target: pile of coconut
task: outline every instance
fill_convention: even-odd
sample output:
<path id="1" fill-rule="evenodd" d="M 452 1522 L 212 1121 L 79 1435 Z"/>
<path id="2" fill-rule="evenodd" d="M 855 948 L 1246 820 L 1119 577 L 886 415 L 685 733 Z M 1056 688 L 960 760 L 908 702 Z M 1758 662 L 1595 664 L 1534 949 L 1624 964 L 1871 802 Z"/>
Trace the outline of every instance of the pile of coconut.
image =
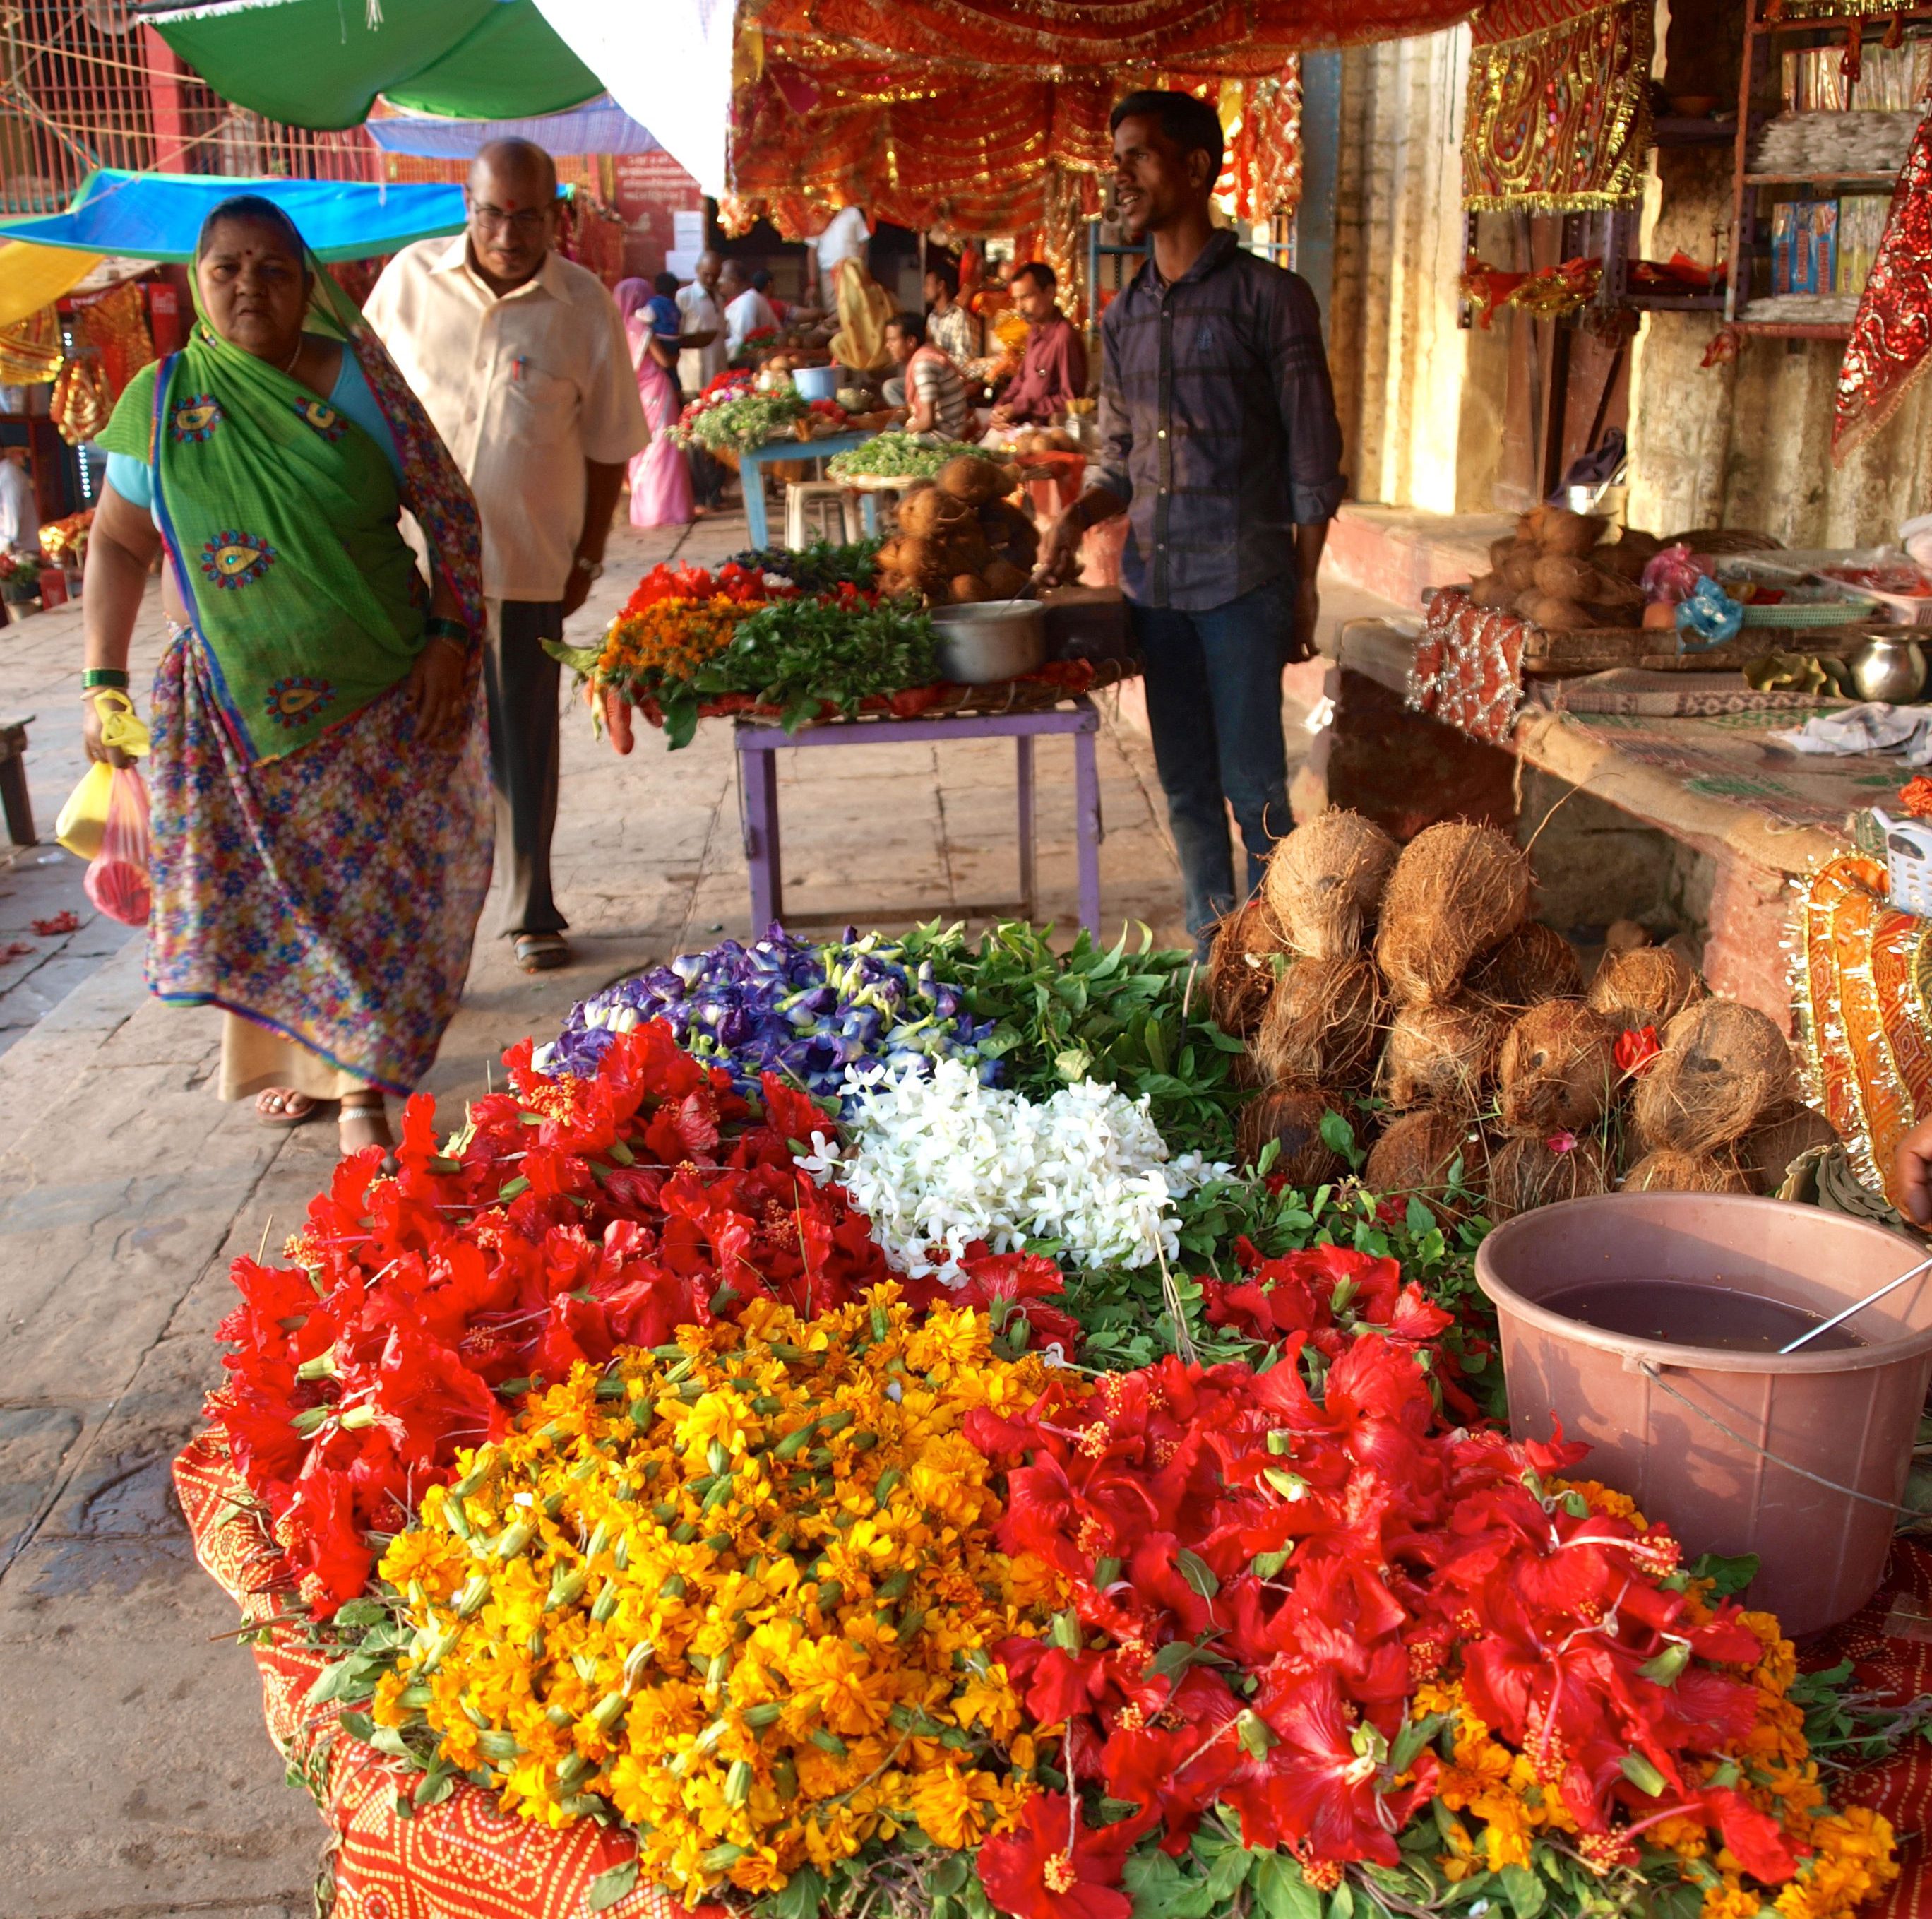
<path id="1" fill-rule="evenodd" d="M 916 482 L 903 492 L 897 512 L 897 532 L 876 556 L 881 590 L 893 596 L 916 593 L 931 605 L 959 605 L 1012 598 L 1024 588 L 1038 554 L 1039 534 L 1029 514 L 1007 497 L 1019 483 L 1016 470 L 976 454 L 961 455 L 941 467 L 933 481 Z"/>
<path id="2" fill-rule="evenodd" d="M 1798 1103 L 1790 1049 L 1773 1022 L 1755 1009 L 1712 997 L 1684 960 L 1625 924 L 1586 987 L 1577 954 L 1562 935 L 1532 919 L 1528 858 L 1510 837 L 1488 826 L 1453 821 L 1428 828 L 1402 849 L 1378 826 L 1354 812 L 1332 810 L 1313 818 L 1276 845 L 1258 896 L 1222 923 L 1208 966 L 1208 987 L 1217 1023 L 1246 1041 L 1258 1091 L 1243 1114 L 1240 1148 L 1250 1161 L 1276 1142 L 1276 1168 L 1302 1188 L 1339 1178 L 1346 1164 L 1322 1132 L 1324 1115 L 1337 1113 L 1370 1149 L 1363 1177 L 1379 1195 L 1418 1197 L 1446 1218 L 1466 1190 L 1492 1218 L 1619 1186 L 1641 1190 L 1774 1192 L 1792 1158 L 1833 1136 L 1827 1122 Z"/>
<path id="3" fill-rule="evenodd" d="M 1642 623 L 1646 599 L 1641 582 L 1645 565 L 1660 548 L 1654 536 L 1629 528 L 1614 542 L 1604 543 L 1607 520 L 1546 505 L 1521 515 L 1515 537 L 1497 541 L 1490 548 L 1491 570 L 1472 583 L 1471 596 L 1478 606 L 1510 611 L 1550 632 L 1603 627 L 1631 628 Z"/>

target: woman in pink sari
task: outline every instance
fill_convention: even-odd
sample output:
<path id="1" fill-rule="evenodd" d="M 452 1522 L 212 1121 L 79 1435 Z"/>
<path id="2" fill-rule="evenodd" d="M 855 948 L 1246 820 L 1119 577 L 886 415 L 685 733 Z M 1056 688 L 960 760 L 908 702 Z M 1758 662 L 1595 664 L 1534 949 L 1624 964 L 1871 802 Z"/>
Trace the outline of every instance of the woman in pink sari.
<path id="1" fill-rule="evenodd" d="M 619 281 L 614 293 L 624 321 L 644 412 L 651 433 L 650 442 L 629 462 L 630 522 L 640 527 L 687 524 L 694 518 L 688 469 L 684 454 L 669 436 L 682 407 L 676 371 L 680 343 L 680 317 L 674 297 L 677 284 L 674 275 L 659 275 L 656 296 L 640 278 Z"/>

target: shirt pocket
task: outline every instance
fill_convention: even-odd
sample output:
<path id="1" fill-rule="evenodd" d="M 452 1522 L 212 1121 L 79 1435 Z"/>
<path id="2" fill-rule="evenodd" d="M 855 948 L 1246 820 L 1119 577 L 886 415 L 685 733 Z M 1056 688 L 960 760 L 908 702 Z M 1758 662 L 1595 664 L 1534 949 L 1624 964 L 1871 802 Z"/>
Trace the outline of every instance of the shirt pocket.
<path id="1" fill-rule="evenodd" d="M 574 382 L 526 366 L 521 377 L 508 381 L 503 421 L 512 437 L 530 444 L 554 446 L 568 440 L 576 429 L 580 399 Z"/>

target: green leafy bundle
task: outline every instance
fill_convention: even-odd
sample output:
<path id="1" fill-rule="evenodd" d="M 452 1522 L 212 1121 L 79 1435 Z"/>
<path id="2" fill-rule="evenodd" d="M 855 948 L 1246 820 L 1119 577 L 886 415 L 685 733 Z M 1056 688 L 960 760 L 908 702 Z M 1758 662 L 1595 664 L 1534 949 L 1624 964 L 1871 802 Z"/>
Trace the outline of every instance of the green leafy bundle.
<path id="1" fill-rule="evenodd" d="M 997 454 L 970 443 L 950 441 L 932 442 L 902 433 L 884 433 L 860 446 L 834 456 L 826 466 L 828 476 L 836 480 L 861 478 L 931 479 L 955 458 L 964 454 L 995 461 Z"/>
<path id="2" fill-rule="evenodd" d="M 712 452 L 752 452 L 773 440 L 789 436 L 793 423 L 808 415 L 809 407 L 794 389 L 784 389 L 767 393 L 748 393 L 724 401 L 690 409 L 673 431 L 680 446 L 695 445 Z"/>
<path id="3" fill-rule="evenodd" d="M 932 683 L 938 677 L 931 622 L 926 614 L 891 602 L 842 602 L 803 598 L 770 605 L 740 623 L 729 645 L 682 680 L 666 680 L 661 696 L 669 749 L 688 744 L 704 704 L 734 695 L 749 695 L 758 706 L 777 709 L 785 731 L 793 731 L 819 717 L 827 705 L 850 718 L 867 698 Z"/>

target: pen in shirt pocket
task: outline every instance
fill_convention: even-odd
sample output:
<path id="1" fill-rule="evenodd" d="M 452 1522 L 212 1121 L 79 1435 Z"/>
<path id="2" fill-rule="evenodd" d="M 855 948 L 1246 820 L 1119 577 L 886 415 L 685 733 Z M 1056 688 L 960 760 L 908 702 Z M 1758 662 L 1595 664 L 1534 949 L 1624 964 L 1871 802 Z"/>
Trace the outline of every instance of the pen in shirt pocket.
<path id="1" fill-rule="evenodd" d="M 511 363 L 512 378 L 513 382 L 520 383 L 525 378 L 530 363 L 526 356 L 514 356 Z"/>

